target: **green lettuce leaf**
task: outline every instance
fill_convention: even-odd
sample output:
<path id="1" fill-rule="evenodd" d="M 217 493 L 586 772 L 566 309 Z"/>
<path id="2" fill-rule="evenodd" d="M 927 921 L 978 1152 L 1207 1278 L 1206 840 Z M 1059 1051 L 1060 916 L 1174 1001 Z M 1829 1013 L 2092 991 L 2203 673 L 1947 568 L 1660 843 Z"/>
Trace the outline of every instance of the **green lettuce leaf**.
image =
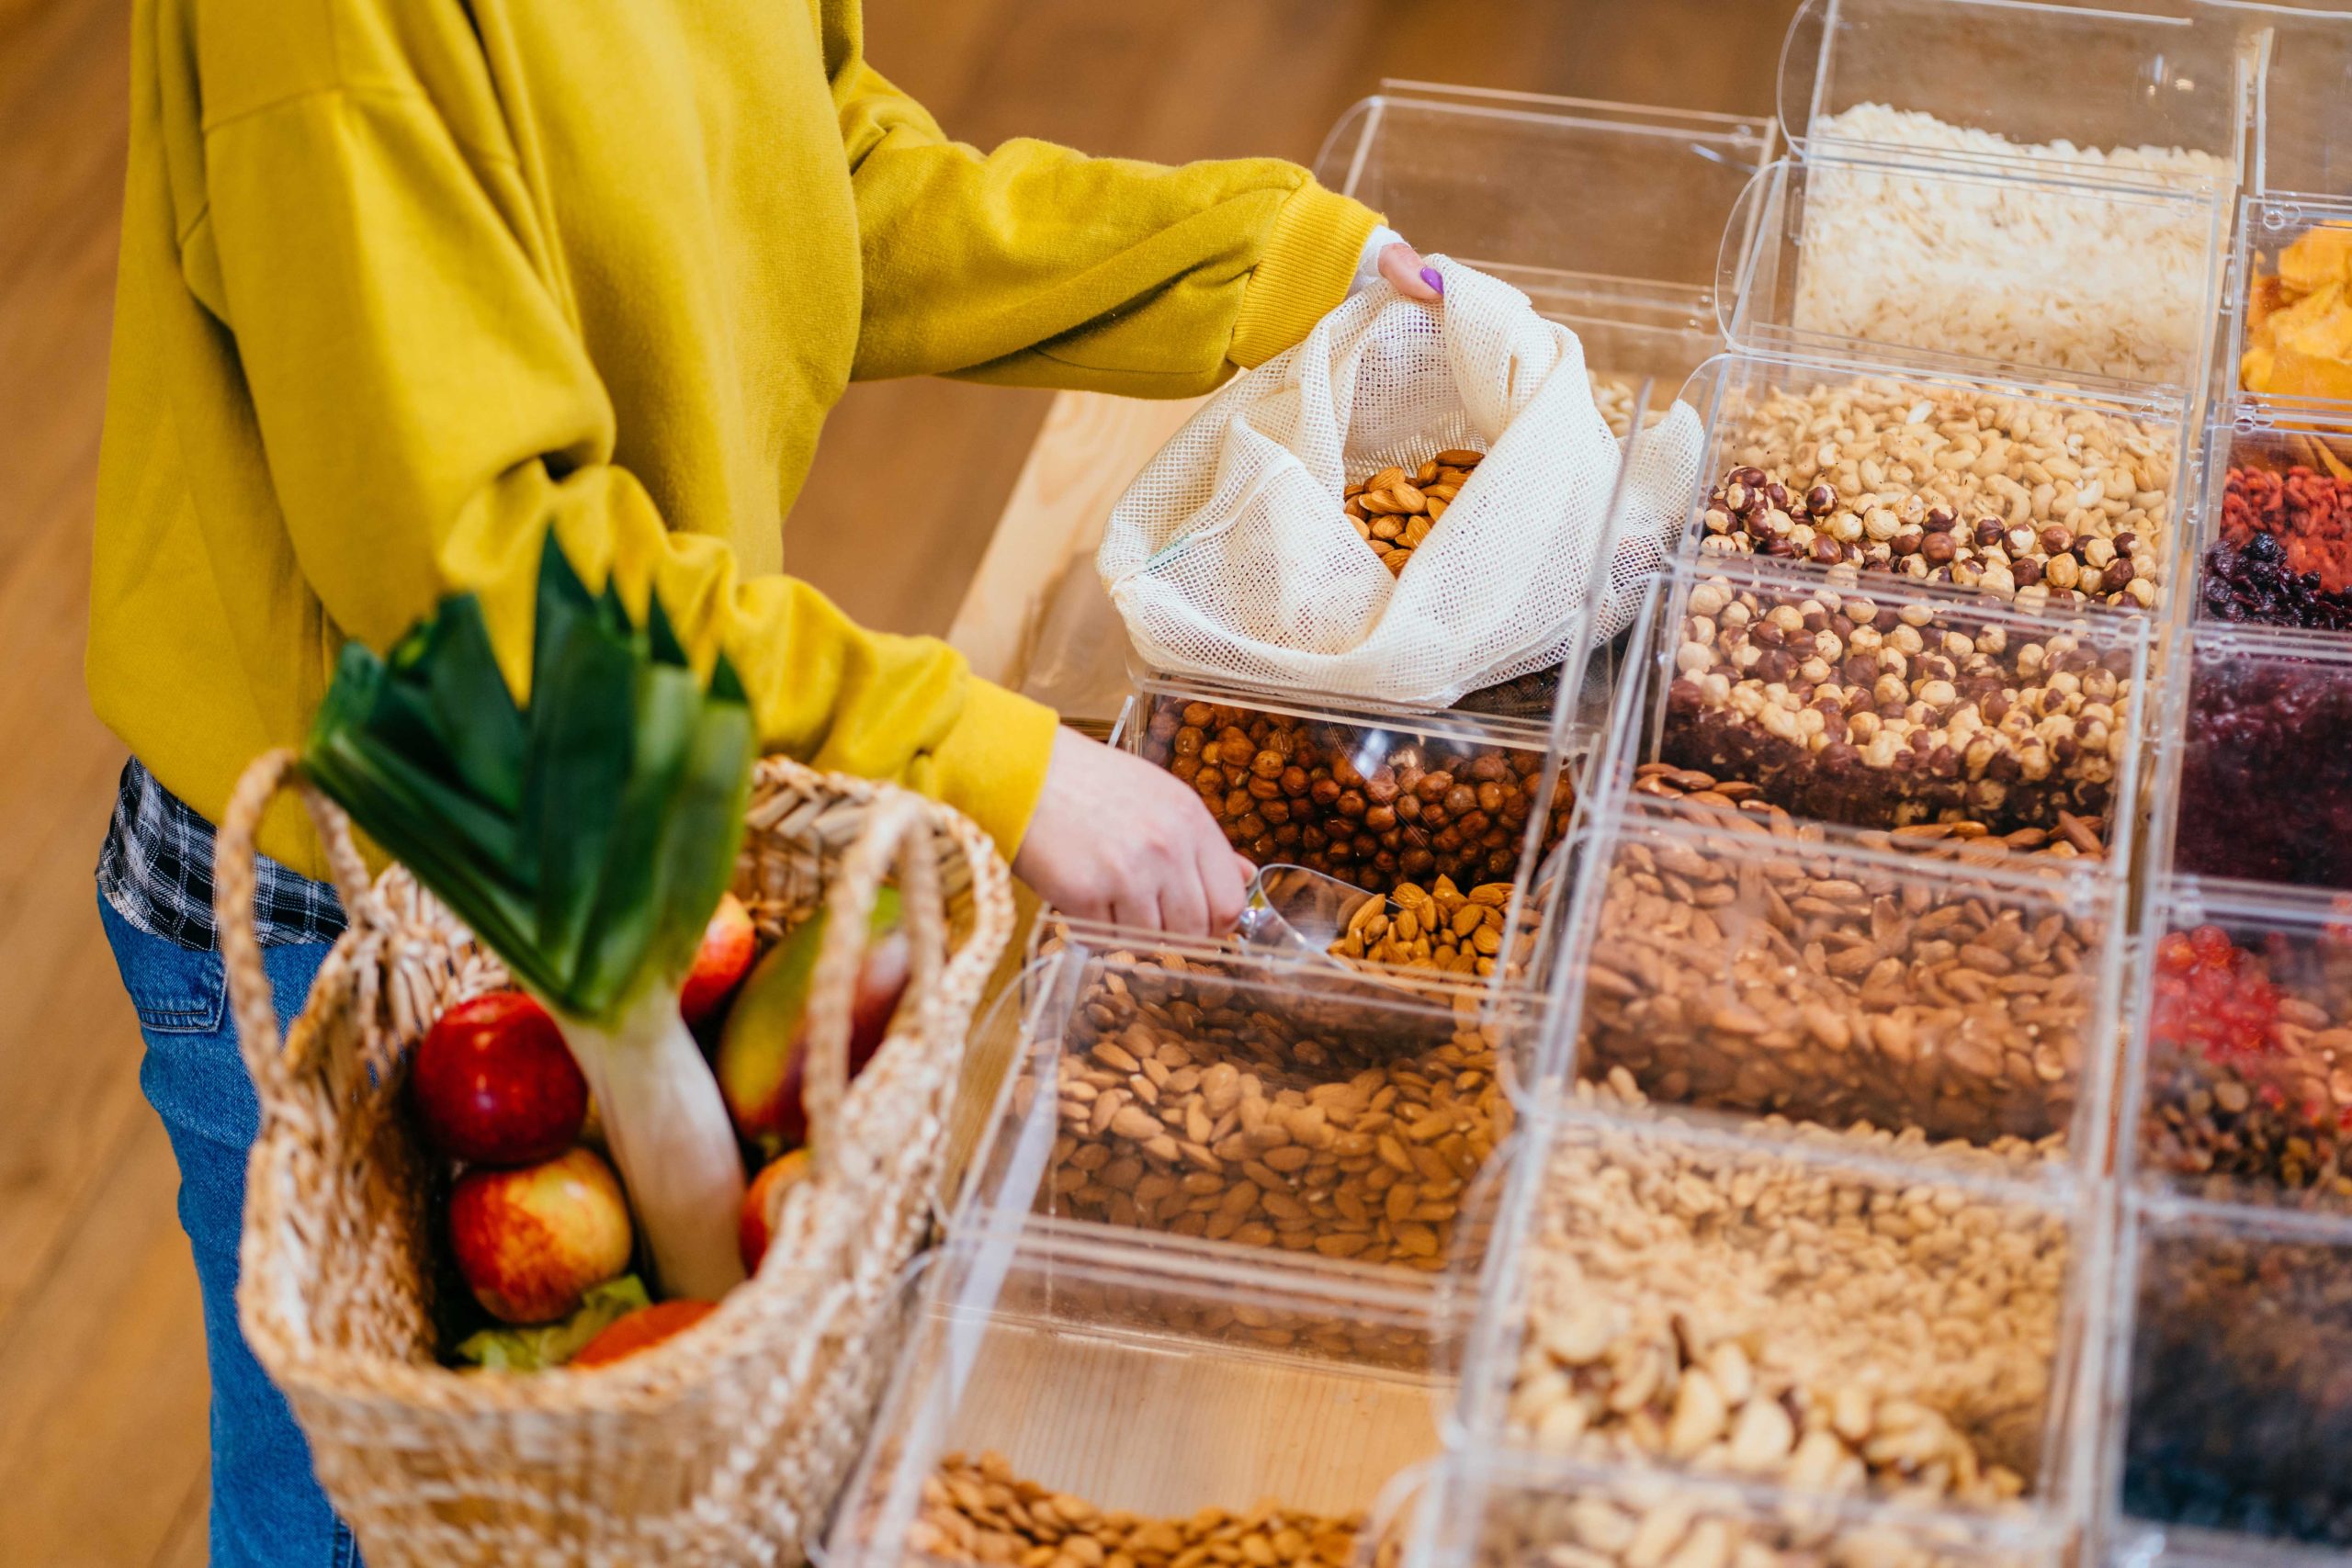
<path id="1" fill-rule="evenodd" d="M 528 1372 L 564 1365 L 601 1332 L 622 1316 L 651 1304 L 646 1287 L 636 1274 L 628 1274 L 590 1289 L 572 1315 L 554 1324 L 485 1329 L 469 1336 L 455 1348 L 460 1361 L 490 1371 Z"/>

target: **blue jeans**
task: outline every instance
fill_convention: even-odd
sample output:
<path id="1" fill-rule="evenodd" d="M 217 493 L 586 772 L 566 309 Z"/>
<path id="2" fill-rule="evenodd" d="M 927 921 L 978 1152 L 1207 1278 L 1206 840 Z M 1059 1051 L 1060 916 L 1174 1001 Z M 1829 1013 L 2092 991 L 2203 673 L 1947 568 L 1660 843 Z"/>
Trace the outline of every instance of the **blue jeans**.
<path id="1" fill-rule="evenodd" d="M 349 1530 L 334 1513 L 313 1475 L 306 1443 L 284 1399 L 254 1360 L 240 1332 L 234 1301 L 248 1151 L 258 1131 L 258 1107 L 226 1006 L 225 972 L 219 953 L 190 950 L 131 926 L 100 896 L 100 917 L 145 1038 L 141 1086 L 167 1129 L 180 1172 L 178 1215 L 189 1238 L 200 1286 L 210 1382 L 209 1561 L 213 1568 L 353 1568 L 360 1560 Z M 267 948 L 264 955 L 282 1027 L 298 1012 L 329 949 L 325 943 Z"/>

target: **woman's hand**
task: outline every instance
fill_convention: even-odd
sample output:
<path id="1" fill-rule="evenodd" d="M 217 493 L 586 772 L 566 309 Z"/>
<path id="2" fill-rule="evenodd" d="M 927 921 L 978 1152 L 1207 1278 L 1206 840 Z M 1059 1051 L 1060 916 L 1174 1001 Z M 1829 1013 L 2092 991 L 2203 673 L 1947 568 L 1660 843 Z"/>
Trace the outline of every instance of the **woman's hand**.
<path id="1" fill-rule="evenodd" d="M 1442 299 L 1443 292 L 1442 277 L 1435 268 L 1426 265 L 1419 253 L 1408 243 L 1399 241 L 1385 246 L 1378 254 L 1377 264 L 1380 276 L 1405 298 L 1426 302 L 1435 302 Z"/>
<path id="2" fill-rule="evenodd" d="M 1231 930 L 1241 911 L 1252 865 L 1234 852 L 1197 794 L 1174 775 L 1133 755 L 1092 741 L 1066 728 L 1057 730 L 1042 794 L 1012 866 L 1015 873 L 1058 909 L 1079 919 L 1190 935 L 1220 935 Z"/>

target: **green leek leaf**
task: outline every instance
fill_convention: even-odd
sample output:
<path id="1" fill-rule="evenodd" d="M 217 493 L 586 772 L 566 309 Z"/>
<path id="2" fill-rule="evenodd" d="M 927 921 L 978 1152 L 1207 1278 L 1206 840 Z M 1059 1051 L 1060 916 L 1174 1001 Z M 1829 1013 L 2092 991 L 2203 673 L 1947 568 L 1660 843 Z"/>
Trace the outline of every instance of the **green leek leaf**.
<path id="1" fill-rule="evenodd" d="M 755 738 L 741 684 L 722 658 L 707 688 L 690 671 L 683 644 L 655 596 L 644 626 L 631 621 L 613 583 L 592 594 L 550 535 L 541 553 L 528 704 L 516 705 L 500 671 L 480 603 L 453 594 L 380 659 L 356 642 L 345 647 L 304 751 L 304 771 L 500 956 L 521 981 L 565 1014 L 608 1026 L 651 986 L 674 985 L 689 964 L 740 849 Z"/>

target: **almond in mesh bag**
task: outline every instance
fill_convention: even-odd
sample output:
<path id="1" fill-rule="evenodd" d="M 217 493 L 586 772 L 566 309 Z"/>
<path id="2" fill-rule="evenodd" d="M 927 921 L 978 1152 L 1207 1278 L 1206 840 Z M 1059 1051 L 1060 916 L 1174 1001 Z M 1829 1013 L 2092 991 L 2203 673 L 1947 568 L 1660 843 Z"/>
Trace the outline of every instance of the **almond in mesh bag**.
<path id="1" fill-rule="evenodd" d="M 1637 443 L 1630 460 L 1596 406 L 1577 334 L 1540 317 L 1518 289 L 1440 256 L 1446 299 L 1431 307 L 1376 288 L 1334 310 L 1296 347 L 1235 379 L 1199 412 L 1144 469 L 1111 514 L 1096 565 L 1139 655 L 1154 668 L 1398 703 L 1451 703 L 1471 690 L 1555 665 L 1569 649 L 1589 610 L 1605 637 L 1630 621 L 1643 580 L 1665 561 L 1697 490 L 1702 436 L 1695 414 L 1679 403 Z M 1396 572 L 1373 550 L 1345 508 L 1348 494 L 1384 468 L 1417 470 L 1442 453 L 1483 453 Z"/>

